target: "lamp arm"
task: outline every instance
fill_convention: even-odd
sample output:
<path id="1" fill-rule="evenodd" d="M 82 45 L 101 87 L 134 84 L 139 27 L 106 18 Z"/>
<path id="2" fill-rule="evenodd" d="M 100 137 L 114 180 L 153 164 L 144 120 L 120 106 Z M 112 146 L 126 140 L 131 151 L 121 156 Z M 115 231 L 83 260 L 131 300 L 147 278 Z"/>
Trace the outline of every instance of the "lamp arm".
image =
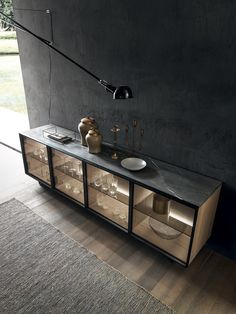
<path id="1" fill-rule="evenodd" d="M 96 75 L 81 65 L 71 58 L 69 57 L 58 49 L 53 46 L 53 43 L 37 35 L 24 26 L 7 15 L 1 11 L 0 10 L 0 15 L 2 15 L 9 20 L 8 24 L 12 25 L 12 24 L 17 28 L 28 33 L 43 43 L 51 49 L 55 51 L 69 61 L 78 67 L 92 77 L 97 80 L 98 83 L 105 88 L 105 90 L 113 94 L 113 99 L 124 99 L 133 98 L 131 89 L 127 86 L 114 87 L 112 84 L 110 84 L 104 80 L 101 79 Z"/>
<path id="2" fill-rule="evenodd" d="M 68 60 L 80 68 L 88 74 L 94 78 L 98 81 L 100 81 L 100 78 L 94 74 L 78 63 L 71 58 L 66 55 L 58 49 L 53 46 L 51 42 L 37 35 L 21 24 L 10 17 L 4 13 L 0 11 L 0 14 L 7 18 L 10 21 L 18 28 L 30 34 L 37 39 L 42 42 L 56 52 L 61 55 Z"/>

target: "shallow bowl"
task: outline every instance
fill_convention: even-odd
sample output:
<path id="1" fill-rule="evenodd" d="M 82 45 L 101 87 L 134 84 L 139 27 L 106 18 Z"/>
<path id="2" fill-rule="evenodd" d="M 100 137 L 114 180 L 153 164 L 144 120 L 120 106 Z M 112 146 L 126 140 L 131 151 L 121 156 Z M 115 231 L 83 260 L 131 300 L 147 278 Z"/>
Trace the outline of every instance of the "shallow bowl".
<path id="1" fill-rule="evenodd" d="M 121 161 L 121 166 L 131 171 L 138 171 L 146 167 L 146 163 L 143 159 L 131 157 L 130 158 L 126 158 Z"/>

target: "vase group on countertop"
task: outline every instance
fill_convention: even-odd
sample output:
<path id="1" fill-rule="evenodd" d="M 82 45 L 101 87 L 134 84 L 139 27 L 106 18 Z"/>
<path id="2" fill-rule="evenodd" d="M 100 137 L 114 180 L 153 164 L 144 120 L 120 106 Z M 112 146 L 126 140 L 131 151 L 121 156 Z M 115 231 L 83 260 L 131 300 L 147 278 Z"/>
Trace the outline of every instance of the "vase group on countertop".
<path id="1" fill-rule="evenodd" d="M 86 117 L 81 119 L 81 120 L 78 127 L 81 137 L 81 144 L 84 146 L 88 146 L 89 150 L 89 154 L 90 153 L 96 154 L 101 152 L 102 135 L 98 129 L 97 123 L 96 123 L 94 118 L 88 116 Z"/>
<path id="2" fill-rule="evenodd" d="M 78 127 L 81 137 L 81 142 L 83 146 L 87 146 L 86 137 L 87 133 L 92 129 L 97 129 L 97 125 L 94 118 L 88 116 L 86 117 L 81 119 L 80 123 L 79 123 Z"/>

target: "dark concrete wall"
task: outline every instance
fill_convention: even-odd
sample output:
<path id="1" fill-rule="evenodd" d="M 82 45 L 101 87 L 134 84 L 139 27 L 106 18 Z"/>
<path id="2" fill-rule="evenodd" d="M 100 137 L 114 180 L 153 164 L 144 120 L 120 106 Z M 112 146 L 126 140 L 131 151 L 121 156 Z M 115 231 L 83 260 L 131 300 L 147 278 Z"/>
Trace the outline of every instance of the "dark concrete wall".
<path id="1" fill-rule="evenodd" d="M 91 78 L 68 61 L 25 33 L 18 34 L 26 95 L 30 121 L 32 128 L 50 122 L 76 130 L 79 120 L 86 115 L 92 115 L 97 120 L 106 141 L 112 142 L 110 129 L 115 122 L 121 125 L 120 144 L 124 146 L 124 126 L 135 118 L 145 130 L 142 152 L 163 160 L 218 179 L 224 182 L 223 190 L 214 228 L 212 243 L 226 253 L 236 257 L 236 236 L 235 225 L 236 217 L 235 202 L 236 180 L 235 168 L 236 162 L 236 40 L 236 2 L 220 0 L 167 1 L 101 0 L 42 1 L 14 0 L 15 16 L 18 20 L 41 36 L 50 38 L 50 25 L 48 17 L 43 13 L 34 10 L 50 9 L 53 13 L 53 29 L 55 46 L 99 76 L 116 85 L 126 84 L 133 88 L 134 99 L 125 101 L 115 101 Z"/>

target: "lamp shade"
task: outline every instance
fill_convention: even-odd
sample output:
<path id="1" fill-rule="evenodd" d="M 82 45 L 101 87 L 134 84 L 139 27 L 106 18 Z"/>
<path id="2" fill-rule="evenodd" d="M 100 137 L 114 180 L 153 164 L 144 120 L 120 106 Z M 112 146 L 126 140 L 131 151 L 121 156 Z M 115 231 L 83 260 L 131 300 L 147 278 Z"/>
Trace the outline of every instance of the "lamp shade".
<path id="1" fill-rule="evenodd" d="M 131 87 L 125 86 L 120 86 L 116 88 L 113 94 L 113 99 L 126 99 L 133 98 L 132 92 L 130 88 Z"/>

